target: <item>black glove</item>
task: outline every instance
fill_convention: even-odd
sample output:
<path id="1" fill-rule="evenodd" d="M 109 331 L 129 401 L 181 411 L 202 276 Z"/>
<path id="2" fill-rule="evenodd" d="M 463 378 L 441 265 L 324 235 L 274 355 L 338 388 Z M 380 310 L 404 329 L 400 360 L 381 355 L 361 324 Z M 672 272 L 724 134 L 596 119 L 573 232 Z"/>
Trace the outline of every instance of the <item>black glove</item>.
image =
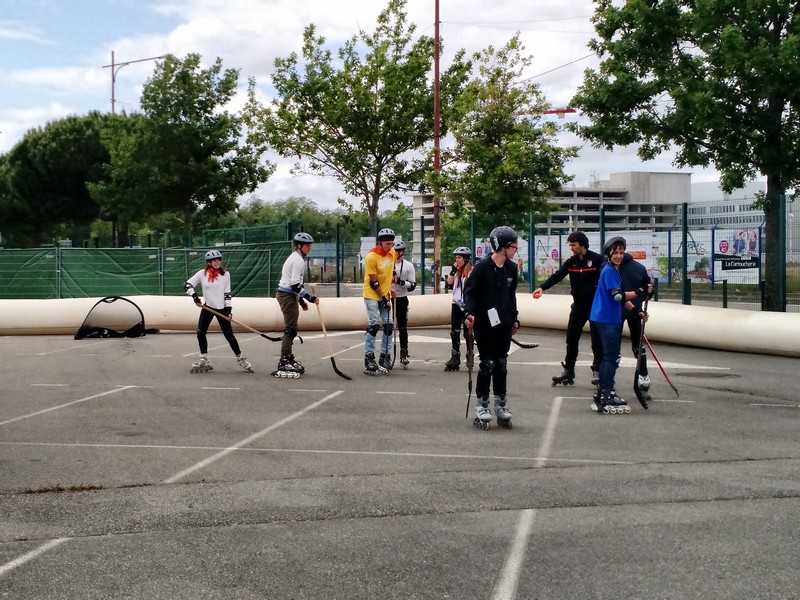
<path id="1" fill-rule="evenodd" d="M 387 309 L 389 301 L 385 295 L 382 295 L 378 302 L 379 304 L 379 308 L 383 309 Z"/>
<path id="2" fill-rule="evenodd" d="M 307 303 L 303 298 L 299 299 L 299 303 L 300 307 L 304 310 L 308 308 L 308 304 Z"/>
<path id="3" fill-rule="evenodd" d="M 191 297 L 192 297 L 194 303 L 196 304 L 200 304 L 200 302 L 199 297 L 197 293 L 193 293 Z"/>
<path id="4" fill-rule="evenodd" d="M 223 308 L 219 311 L 227 317 L 231 315 L 232 313 L 232 307 L 228 306 Z"/>
<path id="5" fill-rule="evenodd" d="M 452 277 L 455 277 L 456 273 L 457 275 L 457 270 L 454 266 L 451 270 L 450 274 L 448 274 Z"/>
<path id="6" fill-rule="evenodd" d="M 316 303 L 317 299 L 317 297 L 313 295 L 309 295 L 307 299 L 309 303 Z"/>

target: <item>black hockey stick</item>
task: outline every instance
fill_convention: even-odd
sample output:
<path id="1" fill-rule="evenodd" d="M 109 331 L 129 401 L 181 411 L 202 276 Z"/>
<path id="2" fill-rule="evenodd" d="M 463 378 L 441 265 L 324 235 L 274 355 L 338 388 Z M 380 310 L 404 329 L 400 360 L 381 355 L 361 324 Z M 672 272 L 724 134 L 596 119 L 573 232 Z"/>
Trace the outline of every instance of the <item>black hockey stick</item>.
<path id="1" fill-rule="evenodd" d="M 329 351 L 330 359 L 334 372 L 339 376 L 347 380 L 352 380 L 352 377 L 339 370 L 334 359 L 332 347 L 329 339 L 319 303 L 315 303 L 317 310 L 321 326 L 327 346 Z"/>
<path id="2" fill-rule="evenodd" d="M 396 359 L 397 349 L 397 334 L 398 336 L 397 327 L 396 302 L 396 296 L 393 296 L 391 300 L 391 305 L 393 324 L 393 353 L 391 365 L 393 369 Z"/>
<path id="3" fill-rule="evenodd" d="M 667 382 L 679 398 L 679 393 L 677 388 L 673 385 L 663 367 L 661 363 L 655 353 L 647 337 L 643 335 L 643 338 L 647 346 L 654 358 Z"/>
<path id="4" fill-rule="evenodd" d="M 537 348 L 541 345 L 537 343 L 526 343 L 520 342 L 515 339 L 512 336 L 511 340 L 514 344 L 521 348 L 526 349 L 532 349 Z"/>
<path id="5" fill-rule="evenodd" d="M 639 376 L 644 353 L 644 337 L 646 320 L 642 319 L 641 326 L 640 341 L 637 354 L 637 361 L 634 376 L 634 382 L 633 386 L 634 392 L 638 400 L 644 409 L 648 409 L 648 404 L 646 396 L 639 386 Z M 646 315 L 649 298 L 644 301 L 643 311 Z"/>
<path id="6" fill-rule="evenodd" d="M 283 337 L 275 337 L 261 332 L 247 325 L 227 316 L 226 315 L 211 308 L 203 304 L 202 309 L 206 310 L 211 313 L 225 319 L 227 319 L 236 324 L 273 342 L 280 342 Z M 302 337 L 298 335 L 297 337 L 302 345 L 303 342 Z"/>
<path id="7" fill-rule="evenodd" d="M 468 371 L 468 396 L 465 414 L 465 418 L 468 418 L 472 392 L 473 388 L 472 373 L 474 365 L 474 336 L 472 328 L 467 328 L 465 332 L 466 356 L 466 363 Z"/>

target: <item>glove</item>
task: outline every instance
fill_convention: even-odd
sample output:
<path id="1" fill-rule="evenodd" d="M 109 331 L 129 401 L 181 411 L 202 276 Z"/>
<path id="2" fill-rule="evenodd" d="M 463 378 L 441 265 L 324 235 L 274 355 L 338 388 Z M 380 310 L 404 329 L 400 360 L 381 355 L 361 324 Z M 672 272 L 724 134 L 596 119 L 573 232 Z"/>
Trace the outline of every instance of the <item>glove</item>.
<path id="1" fill-rule="evenodd" d="M 454 266 L 451 270 L 450 274 L 448 274 L 452 277 L 455 277 L 456 273 L 457 275 L 457 270 Z"/>
<path id="2" fill-rule="evenodd" d="M 388 308 L 388 304 L 389 302 L 385 295 L 382 295 L 378 302 L 379 306 L 379 308 L 383 309 L 387 309 Z"/>
<path id="3" fill-rule="evenodd" d="M 193 293 L 191 297 L 192 297 L 193 302 L 197 305 L 199 305 L 201 304 L 197 293 Z"/>
<path id="4" fill-rule="evenodd" d="M 301 298 L 300 300 L 299 298 L 299 304 L 300 306 L 303 310 L 307 310 L 308 306 L 308 305 L 305 300 Z"/>
<path id="5" fill-rule="evenodd" d="M 316 303 L 317 299 L 317 297 L 313 295 L 309 295 L 307 299 L 309 303 Z"/>
<path id="6" fill-rule="evenodd" d="M 232 313 L 232 307 L 228 306 L 223 308 L 219 311 L 227 317 L 231 315 Z"/>

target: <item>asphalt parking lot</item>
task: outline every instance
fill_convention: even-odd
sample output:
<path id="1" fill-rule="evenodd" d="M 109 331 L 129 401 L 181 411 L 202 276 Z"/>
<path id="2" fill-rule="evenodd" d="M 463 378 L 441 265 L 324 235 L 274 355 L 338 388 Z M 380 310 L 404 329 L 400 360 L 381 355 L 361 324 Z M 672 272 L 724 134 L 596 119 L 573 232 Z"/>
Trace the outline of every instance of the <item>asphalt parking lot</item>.
<path id="1" fill-rule="evenodd" d="M 379 377 L 363 376 L 363 332 L 329 332 L 337 367 L 354 378 L 350 382 L 334 374 L 321 332 L 306 332 L 294 351 L 308 371 L 300 380 L 271 378 L 280 346 L 252 333 L 236 334 L 256 373 L 242 373 L 221 334 L 210 334 L 212 373 L 189 374 L 197 343 L 192 333 L 162 333 L 138 339 L 74 340 L 66 336 L 0 337 L 4 379 L 0 413 L 0 597 L 17 599 L 72 598 L 247 599 L 444 599 L 674 598 L 787 599 L 800 597 L 800 395 L 795 387 L 797 359 L 723 352 L 653 343 L 660 361 L 681 395 L 674 394 L 651 358 L 653 403 L 644 411 L 631 393 L 634 365 L 627 338 L 616 387 L 633 409 L 629 415 L 599 416 L 590 411 L 589 354 L 581 354 L 575 386 L 550 386 L 564 352 L 564 332 L 527 329 L 517 339 L 542 344 L 532 351 L 513 347 L 509 360 L 509 398 L 514 428 L 478 431 L 465 416 L 468 372 L 443 373 L 450 341 L 446 328 L 412 329 L 410 368 Z"/>

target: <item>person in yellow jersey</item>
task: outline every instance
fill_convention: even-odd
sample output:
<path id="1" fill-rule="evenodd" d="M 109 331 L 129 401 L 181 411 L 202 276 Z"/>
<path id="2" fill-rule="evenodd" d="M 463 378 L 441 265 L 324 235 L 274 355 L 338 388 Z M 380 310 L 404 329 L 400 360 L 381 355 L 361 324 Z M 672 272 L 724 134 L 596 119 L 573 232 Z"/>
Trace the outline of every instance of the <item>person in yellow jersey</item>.
<path id="1" fill-rule="evenodd" d="M 392 364 L 391 360 L 393 323 L 391 312 L 391 289 L 396 259 L 396 253 L 393 247 L 395 232 L 391 229 L 386 228 L 380 230 L 377 236 L 377 244 L 367 255 L 364 261 L 365 271 L 363 289 L 363 296 L 368 318 L 368 325 L 365 335 L 364 373 L 368 375 L 389 374 Z M 382 326 L 383 332 L 379 362 L 375 361 L 376 337 Z"/>

